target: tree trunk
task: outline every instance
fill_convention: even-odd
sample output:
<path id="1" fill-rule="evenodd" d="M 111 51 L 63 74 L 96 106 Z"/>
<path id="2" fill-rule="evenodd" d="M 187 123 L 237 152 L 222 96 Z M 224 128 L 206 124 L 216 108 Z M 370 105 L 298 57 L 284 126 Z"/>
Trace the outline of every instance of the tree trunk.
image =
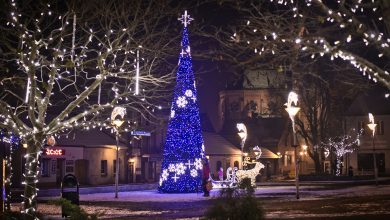
<path id="1" fill-rule="evenodd" d="M 336 176 L 340 176 L 341 174 L 341 163 L 342 157 L 336 156 Z"/>
<path id="2" fill-rule="evenodd" d="M 36 201 L 37 191 L 36 184 L 38 180 L 39 159 L 41 147 L 43 146 L 44 136 L 41 134 L 35 134 L 35 136 L 27 138 L 27 151 L 25 156 L 26 160 L 24 173 L 25 177 L 24 183 L 25 185 L 24 193 L 23 210 L 22 212 L 25 213 L 25 219 L 35 219 L 36 217 L 37 204 Z"/>
<path id="3" fill-rule="evenodd" d="M 313 158 L 315 167 L 315 172 L 318 174 L 323 172 L 322 165 L 320 158 L 320 156 L 318 152 L 314 152 L 313 154 Z"/>

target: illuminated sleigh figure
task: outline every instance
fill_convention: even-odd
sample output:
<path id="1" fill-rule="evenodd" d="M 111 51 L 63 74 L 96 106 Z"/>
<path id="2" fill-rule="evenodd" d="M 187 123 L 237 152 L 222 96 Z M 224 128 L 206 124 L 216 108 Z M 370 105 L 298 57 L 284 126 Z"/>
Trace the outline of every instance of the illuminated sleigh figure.
<path id="1" fill-rule="evenodd" d="M 229 167 L 226 172 L 227 177 L 226 180 L 221 181 L 217 181 L 210 178 L 214 189 L 226 188 L 237 187 L 239 182 L 243 179 L 246 178 L 250 178 L 251 180 L 251 185 L 255 187 L 255 183 L 256 177 L 259 174 L 260 170 L 264 168 L 264 165 L 260 162 L 258 161 L 254 162 L 250 162 L 246 159 L 244 163 L 249 164 L 255 164 L 254 168 L 247 170 L 239 170 L 235 167 L 233 168 Z M 259 152 L 256 156 L 256 160 L 258 160 L 262 154 L 261 149 L 257 146 L 252 149 L 259 151 L 257 152 Z"/>

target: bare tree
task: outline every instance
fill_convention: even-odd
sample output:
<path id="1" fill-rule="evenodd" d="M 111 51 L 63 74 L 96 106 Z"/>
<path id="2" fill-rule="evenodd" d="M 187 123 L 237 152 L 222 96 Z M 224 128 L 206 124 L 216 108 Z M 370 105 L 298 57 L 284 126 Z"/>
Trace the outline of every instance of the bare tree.
<path id="1" fill-rule="evenodd" d="M 19 135 L 27 145 L 25 177 L 24 204 L 23 212 L 31 218 L 35 218 L 39 161 L 39 157 L 48 137 L 63 133 L 75 128 L 87 129 L 100 127 L 111 128 L 109 114 L 116 105 L 124 106 L 128 111 L 134 111 L 146 119 L 150 119 L 169 93 L 175 66 L 168 61 L 171 55 L 177 56 L 180 29 L 180 25 L 176 25 L 181 8 L 176 4 L 172 4 L 168 1 L 79 1 L 57 2 L 52 5 L 35 1 L 26 1 L 21 5 L 12 0 L 2 8 L 0 31 L 0 68 L 1 72 L 0 83 L 0 127 Z"/>
<path id="2" fill-rule="evenodd" d="M 296 74 L 305 74 L 305 69 L 324 57 L 328 58 L 328 62 L 338 61 L 353 68 L 355 73 L 360 73 L 374 82 L 379 82 L 390 90 L 390 79 L 388 67 L 388 61 L 390 57 L 389 38 L 386 34 L 388 22 L 388 17 L 385 10 L 388 10 L 387 3 L 383 1 L 376 1 L 368 3 L 362 3 L 362 1 L 340 1 L 334 4 L 318 0 L 303 1 L 271 0 L 267 1 L 247 1 L 229 4 L 241 14 L 236 26 L 229 26 L 231 30 L 223 28 L 214 30 L 214 34 L 208 35 L 216 39 L 227 49 L 220 55 L 223 59 L 232 61 L 241 66 L 255 65 L 259 67 L 270 67 L 279 68 L 291 71 Z"/>
<path id="3" fill-rule="evenodd" d="M 291 88 L 299 92 L 302 111 L 297 118 L 298 133 L 309 147 L 308 153 L 313 160 L 317 172 L 321 172 L 322 150 L 315 147 L 337 132 L 343 132 L 334 128 L 341 128 L 339 117 L 345 109 L 343 102 L 354 97 L 358 91 L 368 88 L 373 84 L 377 82 L 390 89 L 390 80 L 388 63 L 390 54 L 389 45 L 390 41 L 386 27 L 389 23 L 389 17 L 386 12 L 389 4 L 385 1 L 375 1 L 367 3 L 360 1 L 340 1 L 333 3 L 317 0 L 300 1 L 280 0 L 270 0 L 268 1 L 247 1 L 235 2 L 223 1 L 227 6 L 236 10 L 239 18 L 232 21 L 236 24 L 231 24 L 227 27 L 217 28 L 207 35 L 218 41 L 220 46 L 225 50 L 218 55 L 222 60 L 229 61 L 241 69 L 253 68 L 264 69 L 274 68 L 279 74 L 292 73 Z"/>

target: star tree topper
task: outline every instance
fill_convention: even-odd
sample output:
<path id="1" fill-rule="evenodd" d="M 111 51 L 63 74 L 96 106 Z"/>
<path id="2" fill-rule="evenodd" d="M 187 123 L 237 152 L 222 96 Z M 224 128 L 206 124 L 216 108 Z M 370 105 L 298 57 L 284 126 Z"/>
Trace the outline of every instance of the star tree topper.
<path id="1" fill-rule="evenodd" d="M 187 27 L 187 24 L 190 24 L 191 21 L 194 20 L 194 19 L 190 17 L 191 16 L 187 14 L 187 10 L 185 10 L 184 14 L 179 18 L 177 19 L 180 20 L 184 25 L 184 27 Z"/>

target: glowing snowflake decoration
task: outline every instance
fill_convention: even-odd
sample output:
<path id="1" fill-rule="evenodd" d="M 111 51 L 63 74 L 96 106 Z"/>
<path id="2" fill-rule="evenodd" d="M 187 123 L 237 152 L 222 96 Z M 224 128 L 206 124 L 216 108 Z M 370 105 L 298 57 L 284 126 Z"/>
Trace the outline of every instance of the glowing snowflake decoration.
<path id="1" fill-rule="evenodd" d="M 186 89 L 185 94 L 187 97 L 192 97 L 193 95 L 193 94 L 192 90 L 187 90 Z"/>
<path id="2" fill-rule="evenodd" d="M 180 164 L 176 164 L 176 174 L 179 175 L 184 174 L 186 169 L 186 166 L 182 163 L 178 163 Z"/>
<path id="3" fill-rule="evenodd" d="M 175 164 L 169 164 L 168 168 L 169 172 L 175 172 L 176 169 Z"/>
<path id="4" fill-rule="evenodd" d="M 201 158 L 196 158 L 194 164 L 196 170 L 199 170 L 203 168 L 202 162 Z"/>
<path id="5" fill-rule="evenodd" d="M 186 96 L 180 96 L 176 101 L 177 106 L 183 108 L 186 106 L 188 102 L 187 101 L 185 97 Z"/>
<path id="6" fill-rule="evenodd" d="M 176 111 L 172 110 L 171 111 L 170 117 L 173 118 L 174 118 L 175 114 L 175 112 Z"/>
<path id="7" fill-rule="evenodd" d="M 167 179 L 169 175 L 168 170 L 166 169 L 164 169 L 161 176 L 162 178 L 160 179 L 164 180 L 168 180 Z"/>
<path id="8" fill-rule="evenodd" d="M 193 168 L 190 172 L 190 174 L 193 178 L 194 177 L 198 176 L 198 171 L 194 169 Z"/>

